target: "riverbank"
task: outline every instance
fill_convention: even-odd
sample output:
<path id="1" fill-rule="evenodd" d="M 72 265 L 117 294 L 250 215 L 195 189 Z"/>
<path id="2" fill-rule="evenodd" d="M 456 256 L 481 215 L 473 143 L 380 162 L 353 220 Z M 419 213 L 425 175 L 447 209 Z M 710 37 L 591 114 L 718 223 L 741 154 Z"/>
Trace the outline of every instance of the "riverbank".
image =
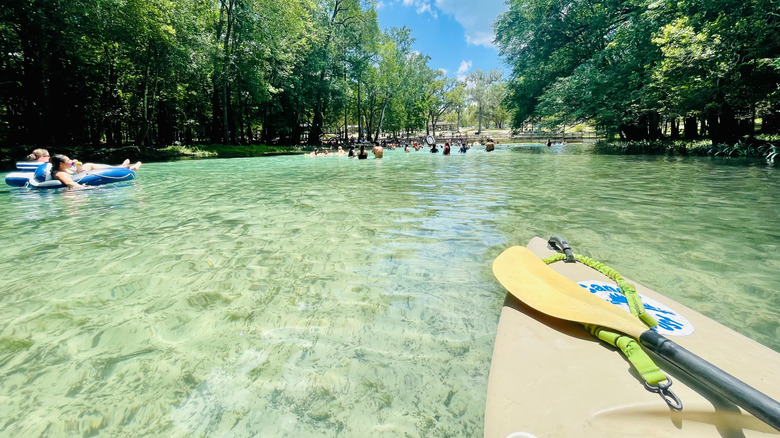
<path id="1" fill-rule="evenodd" d="M 667 140 L 645 141 L 600 141 L 595 144 L 593 149 L 595 153 L 611 155 L 619 154 L 628 155 L 637 154 L 660 155 L 707 156 L 730 158 L 767 158 L 780 149 L 780 137 L 776 136 L 761 136 L 743 139 L 734 144 L 723 144 L 713 145 L 710 140 L 681 140 L 673 141 Z"/>
<path id="2" fill-rule="evenodd" d="M 133 146 L 94 149 L 90 146 L 48 148 L 51 153 L 62 153 L 85 162 L 118 163 L 127 158 L 133 161 L 151 162 L 187 159 L 253 157 L 275 155 L 300 154 L 311 151 L 314 147 L 303 145 L 227 145 L 212 144 L 208 145 L 172 145 L 161 149 Z M 780 151 L 780 136 L 758 136 L 753 138 L 746 138 L 733 145 L 722 144 L 713 146 L 710 140 L 679 140 L 635 141 L 631 142 L 599 140 L 593 146 L 593 153 L 609 155 L 632 155 L 636 154 L 657 155 L 708 156 L 727 158 L 766 158 L 775 152 Z M 33 147 L 22 148 L 0 148 L 0 171 L 12 171 L 16 161 L 22 161 Z M 500 144 L 534 142 L 514 137 L 507 131 L 485 131 L 478 136 L 485 139 L 491 138 Z M 436 138 L 439 143 L 456 138 L 440 132 Z M 476 138 L 476 134 L 467 134 L 469 139 Z M 555 135 L 546 135 L 555 141 Z M 571 142 L 572 138 L 567 137 L 567 141 Z"/>

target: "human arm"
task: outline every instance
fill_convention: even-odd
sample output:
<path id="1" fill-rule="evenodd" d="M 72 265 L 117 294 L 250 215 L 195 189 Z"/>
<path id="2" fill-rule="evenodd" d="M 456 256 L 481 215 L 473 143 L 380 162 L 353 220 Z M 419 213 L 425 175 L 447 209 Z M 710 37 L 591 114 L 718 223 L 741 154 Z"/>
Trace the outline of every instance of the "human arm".
<path id="1" fill-rule="evenodd" d="M 62 183 L 71 188 L 82 187 L 82 185 L 76 183 L 68 172 L 60 171 L 55 174 L 55 178 L 61 181 Z"/>

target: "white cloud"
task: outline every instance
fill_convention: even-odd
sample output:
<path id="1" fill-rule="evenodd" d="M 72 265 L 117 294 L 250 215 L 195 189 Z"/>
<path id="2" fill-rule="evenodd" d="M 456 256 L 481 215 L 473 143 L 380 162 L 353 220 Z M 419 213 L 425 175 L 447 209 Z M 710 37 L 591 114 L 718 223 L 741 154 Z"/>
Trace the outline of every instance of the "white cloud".
<path id="1" fill-rule="evenodd" d="M 464 28 L 466 41 L 470 45 L 480 45 L 492 48 L 494 36 L 492 25 L 499 14 L 507 10 L 506 0 L 482 0 L 478 2 L 471 0 L 396 0 L 407 7 L 414 7 L 418 14 L 430 14 L 434 19 L 438 17 L 439 12 L 452 16 Z M 387 6 L 384 2 L 380 0 L 377 8 Z"/>
<path id="2" fill-rule="evenodd" d="M 434 18 L 438 18 L 436 12 L 432 10 L 431 5 L 427 3 L 423 3 L 418 6 L 416 11 L 418 14 L 422 14 L 427 12 L 431 14 Z"/>
<path id="3" fill-rule="evenodd" d="M 468 71 L 472 66 L 472 62 L 471 60 L 467 61 L 466 60 L 462 60 L 460 65 L 456 73 L 456 77 L 458 81 L 464 81 L 466 77 L 466 74 Z"/>
<path id="4" fill-rule="evenodd" d="M 472 61 L 468 60 L 470 61 L 463 60 L 460 65 L 458 69 L 457 74 L 463 74 L 467 72 L 471 67 L 472 65 Z"/>
<path id="5" fill-rule="evenodd" d="M 401 0 L 402 4 L 407 7 L 414 7 L 418 15 L 427 13 L 431 15 L 434 19 L 438 17 L 437 11 L 433 8 L 430 0 Z"/>
<path id="6" fill-rule="evenodd" d="M 463 26 L 465 33 L 467 43 L 471 45 L 481 45 L 492 48 L 494 36 L 492 25 L 499 14 L 507 10 L 507 6 L 503 0 L 484 0 L 477 2 L 470 0 L 435 0 L 435 5 L 443 14 L 451 15 Z"/>

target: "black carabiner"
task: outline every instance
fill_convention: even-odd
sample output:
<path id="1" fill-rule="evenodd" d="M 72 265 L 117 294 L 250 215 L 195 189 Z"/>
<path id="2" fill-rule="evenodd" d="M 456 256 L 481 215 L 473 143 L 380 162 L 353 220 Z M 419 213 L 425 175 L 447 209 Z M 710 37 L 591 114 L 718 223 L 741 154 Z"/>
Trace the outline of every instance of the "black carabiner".
<path id="1" fill-rule="evenodd" d="M 551 237 L 548 241 L 548 243 L 552 249 L 563 252 L 566 256 L 565 263 L 572 263 L 576 262 L 571 248 L 569 244 L 563 237 L 555 235 Z"/>
<path id="2" fill-rule="evenodd" d="M 644 384 L 647 390 L 654 393 L 658 393 L 661 397 L 667 404 L 671 408 L 679 411 L 683 409 L 682 403 L 678 396 L 670 389 L 669 389 L 672 384 L 671 378 L 667 377 L 667 384 L 659 383 L 656 387 L 649 385 L 646 381 Z"/>

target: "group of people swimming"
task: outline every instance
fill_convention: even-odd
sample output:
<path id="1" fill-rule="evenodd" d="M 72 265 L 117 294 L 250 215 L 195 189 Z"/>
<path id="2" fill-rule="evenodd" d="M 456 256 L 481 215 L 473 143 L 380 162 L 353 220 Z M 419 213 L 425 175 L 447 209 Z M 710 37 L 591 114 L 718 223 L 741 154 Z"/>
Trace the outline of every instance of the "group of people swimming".
<path id="1" fill-rule="evenodd" d="M 316 149 L 311 153 L 305 155 L 311 157 L 334 155 L 352 157 L 356 157 L 361 160 L 368 158 L 368 151 L 365 144 L 360 144 L 356 150 L 356 146 L 350 146 L 348 151 L 345 151 L 342 146 L 338 146 L 338 150 L 333 154 L 327 149 Z M 393 150 L 397 148 L 403 148 L 404 152 L 419 151 L 426 146 L 417 142 L 406 143 L 402 141 L 399 146 L 391 143 L 386 149 Z M 378 159 L 383 157 L 385 148 L 378 142 L 374 142 L 371 149 L 374 157 Z M 449 142 L 446 141 L 440 152 L 444 155 L 451 155 L 452 148 Z M 467 143 L 459 143 L 458 153 L 465 154 L 472 147 Z M 485 145 L 485 152 L 492 152 L 495 148 L 495 143 L 490 139 Z M 438 145 L 434 143 L 427 146 L 430 153 L 440 153 Z"/>
<path id="2" fill-rule="evenodd" d="M 104 164 L 90 163 L 83 163 L 77 160 L 72 160 L 67 156 L 63 154 L 58 154 L 50 155 L 46 149 L 34 149 L 31 154 L 27 156 L 27 161 L 32 161 L 51 164 L 50 175 L 52 179 L 56 179 L 60 181 L 68 187 L 83 187 L 72 179 L 72 175 L 78 174 L 87 171 L 111 167 L 120 167 L 129 169 L 135 171 L 141 167 L 142 163 L 139 161 L 134 164 L 130 164 L 130 160 L 126 159 L 123 163 L 116 166 L 112 166 Z"/>

